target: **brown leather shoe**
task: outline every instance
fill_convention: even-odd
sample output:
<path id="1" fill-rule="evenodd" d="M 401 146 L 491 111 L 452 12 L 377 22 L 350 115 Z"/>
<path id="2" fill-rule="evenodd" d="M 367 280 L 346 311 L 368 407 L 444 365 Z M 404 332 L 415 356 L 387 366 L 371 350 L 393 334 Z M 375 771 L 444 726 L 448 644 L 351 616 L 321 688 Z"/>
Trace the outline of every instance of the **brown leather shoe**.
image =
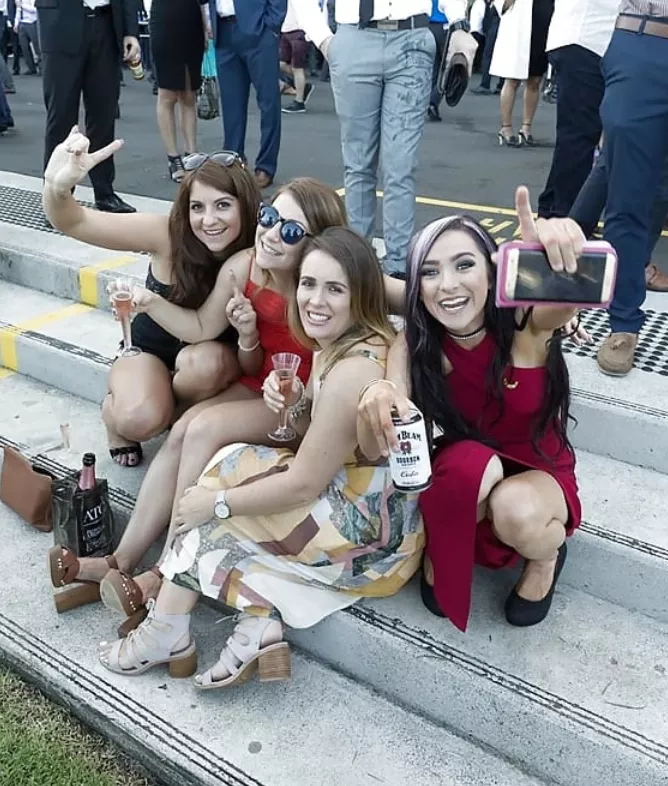
<path id="1" fill-rule="evenodd" d="M 255 173 L 255 178 L 256 182 L 260 189 L 264 189 L 270 186 L 273 182 L 273 178 L 269 174 L 262 170 L 256 168 Z"/>
<path id="2" fill-rule="evenodd" d="M 651 291 L 662 292 L 668 292 L 668 276 L 653 263 L 650 263 L 645 269 L 646 288 Z"/>
<path id="3" fill-rule="evenodd" d="M 597 361 L 600 369 L 603 373 L 614 376 L 624 376 L 630 372 L 633 366 L 635 351 L 639 335 L 631 333 L 620 332 L 610 334 L 605 340 L 599 349 L 597 355 Z"/>

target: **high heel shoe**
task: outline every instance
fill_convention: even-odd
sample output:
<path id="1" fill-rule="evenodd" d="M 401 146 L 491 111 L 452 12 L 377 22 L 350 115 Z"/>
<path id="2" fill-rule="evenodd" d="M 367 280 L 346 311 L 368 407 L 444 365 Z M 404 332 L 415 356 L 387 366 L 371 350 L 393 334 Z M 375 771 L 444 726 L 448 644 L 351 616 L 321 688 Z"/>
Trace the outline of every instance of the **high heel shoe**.
<path id="1" fill-rule="evenodd" d="M 173 182 L 180 183 L 183 179 L 185 175 L 185 171 L 181 157 L 179 155 L 173 156 L 168 156 L 168 170 L 170 178 Z"/>
<path id="2" fill-rule="evenodd" d="M 135 580 L 128 574 L 117 569 L 109 571 L 100 584 L 100 594 L 103 604 L 111 610 L 124 614 L 126 618 L 117 630 L 119 637 L 123 638 L 143 622 L 147 615 L 144 594 Z M 163 579 L 158 567 L 154 566 L 150 569 L 158 578 Z"/>
<path id="3" fill-rule="evenodd" d="M 536 147 L 537 144 L 532 135 L 531 131 L 525 132 L 522 127 L 518 132 L 520 144 L 529 147 Z M 524 125 L 524 128 L 530 128 L 532 127 Z"/>
<path id="4" fill-rule="evenodd" d="M 519 627 L 527 627 L 535 625 L 543 621 L 549 613 L 557 583 L 567 558 L 567 545 L 565 541 L 559 549 L 552 584 L 546 596 L 538 601 L 530 601 L 520 596 L 514 587 L 506 601 L 505 608 L 506 618 L 509 624 Z"/>
<path id="5" fill-rule="evenodd" d="M 51 580 L 53 587 L 58 589 L 74 585 L 67 589 L 54 594 L 54 601 L 57 613 L 62 613 L 100 600 L 100 584 L 96 582 L 79 580 L 78 576 L 80 569 L 80 561 L 72 551 L 58 545 L 51 548 L 48 553 L 48 563 Z M 110 570 L 118 567 L 114 555 L 107 555 L 105 558 Z"/>
<path id="6" fill-rule="evenodd" d="M 504 129 L 510 128 L 512 132 L 512 126 L 502 126 L 498 133 L 498 137 L 499 145 L 503 146 L 514 147 L 520 147 L 520 142 L 517 137 L 513 133 L 508 135 L 503 133 Z"/>

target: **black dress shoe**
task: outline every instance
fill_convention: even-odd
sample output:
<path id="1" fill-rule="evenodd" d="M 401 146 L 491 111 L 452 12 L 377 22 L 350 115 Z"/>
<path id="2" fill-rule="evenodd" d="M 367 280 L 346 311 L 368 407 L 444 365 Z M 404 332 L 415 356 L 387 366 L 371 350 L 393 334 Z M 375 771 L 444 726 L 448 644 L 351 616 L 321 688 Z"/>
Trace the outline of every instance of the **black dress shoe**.
<path id="1" fill-rule="evenodd" d="M 444 613 L 441 610 L 435 597 L 434 589 L 426 581 L 424 577 L 424 573 L 421 573 L 420 580 L 420 589 L 422 601 L 426 608 L 433 614 L 441 618 L 445 617 Z"/>
<path id="2" fill-rule="evenodd" d="M 559 577 L 565 563 L 567 555 L 567 545 L 565 541 L 559 550 L 552 584 L 548 593 L 541 601 L 531 601 L 521 597 L 514 588 L 506 600 L 505 609 L 506 618 L 509 624 L 520 627 L 527 627 L 535 625 L 543 621 L 550 611 L 554 593 Z"/>
<path id="3" fill-rule="evenodd" d="M 135 213 L 137 209 L 123 201 L 115 192 L 108 197 L 101 199 L 96 199 L 95 204 L 96 208 L 100 211 L 114 213 Z"/>

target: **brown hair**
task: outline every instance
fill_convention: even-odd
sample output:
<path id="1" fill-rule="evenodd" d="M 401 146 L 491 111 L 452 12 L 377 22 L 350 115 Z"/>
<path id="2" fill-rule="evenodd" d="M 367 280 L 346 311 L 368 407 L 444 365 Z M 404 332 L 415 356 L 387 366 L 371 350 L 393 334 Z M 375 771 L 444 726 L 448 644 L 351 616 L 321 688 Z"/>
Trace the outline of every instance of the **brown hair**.
<path id="1" fill-rule="evenodd" d="M 351 314 L 353 325 L 328 349 L 323 376 L 357 344 L 380 338 L 388 347 L 396 336 L 388 317 L 389 310 L 382 271 L 373 247 L 362 237 L 354 231 L 344 227 L 330 227 L 317 236 L 307 239 L 296 275 L 297 283 L 305 259 L 312 252 L 318 250 L 334 258 L 341 266 L 347 278 L 351 299 Z M 306 335 L 298 313 L 296 298 L 292 297 L 289 309 L 289 321 L 291 332 L 306 347 L 316 347 L 315 342 Z"/>
<path id="2" fill-rule="evenodd" d="M 293 197 L 303 212 L 307 222 L 309 233 L 313 235 L 317 235 L 329 227 L 347 227 L 347 219 L 344 202 L 341 198 L 332 188 L 313 178 L 307 177 L 300 177 L 292 180 L 277 190 L 272 199 L 272 204 L 280 194 L 288 193 Z"/>
<path id="3" fill-rule="evenodd" d="M 199 308 L 213 290 L 219 271 L 225 261 L 239 251 L 253 246 L 255 230 L 261 195 L 253 176 L 240 162 L 227 167 L 208 159 L 200 168 L 187 174 L 181 183 L 169 216 L 169 233 L 173 270 L 172 275 L 174 284 L 170 301 L 191 309 Z M 238 198 L 241 221 L 241 230 L 238 238 L 228 246 L 220 257 L 214 256 L 202 242 L 195 237 L 190 225 L 190 199 L 192 186 L 195 181 Z"/>

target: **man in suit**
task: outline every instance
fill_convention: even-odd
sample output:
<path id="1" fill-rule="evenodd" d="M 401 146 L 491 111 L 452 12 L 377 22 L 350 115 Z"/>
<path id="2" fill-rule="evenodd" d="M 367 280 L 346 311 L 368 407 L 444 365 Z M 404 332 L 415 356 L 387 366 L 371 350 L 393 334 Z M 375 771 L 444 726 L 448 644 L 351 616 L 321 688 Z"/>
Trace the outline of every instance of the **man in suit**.
<path id="1" fill-rule="evenodd" d="M 259 186 L 266 189 L 273 181 L 277 167 L 281 129 L 281 110 L 279 86 L 279 42 L 281 29 L 287 10 L 287 0 L 209 0 L 213 34 L 215 43 L 218 78 L 221 97 L 225 148 L 233 151 L 245 158 L 245 142 L 250 84 L 254 86 L 261 115 L 261 145 L 255 164 L 255 176 Z"/>
<path id="2" fill-rule="evenodd" d="M 91 152 L 101 149 L 114 140 L 115 132 L 115 118 L 120 92 L 120 59 L 133 61 L 141 54 L 138 39 L 138 0 L 36 0 L 43 57 L 42 64 L 44 97 L 47 113 L 45 140 L 45 167 L 55 147 L 67 137 L 71 129 L 78 121 L 80 98 L 83 93 L 86 134 L 91 142 Z M 114 171 L 113 158 L 108 158 L 90 171 L 97 209 L 109 212 L 122 213 L 134 212 L 134 208 L 126 203 L 113 191 Z"/>

